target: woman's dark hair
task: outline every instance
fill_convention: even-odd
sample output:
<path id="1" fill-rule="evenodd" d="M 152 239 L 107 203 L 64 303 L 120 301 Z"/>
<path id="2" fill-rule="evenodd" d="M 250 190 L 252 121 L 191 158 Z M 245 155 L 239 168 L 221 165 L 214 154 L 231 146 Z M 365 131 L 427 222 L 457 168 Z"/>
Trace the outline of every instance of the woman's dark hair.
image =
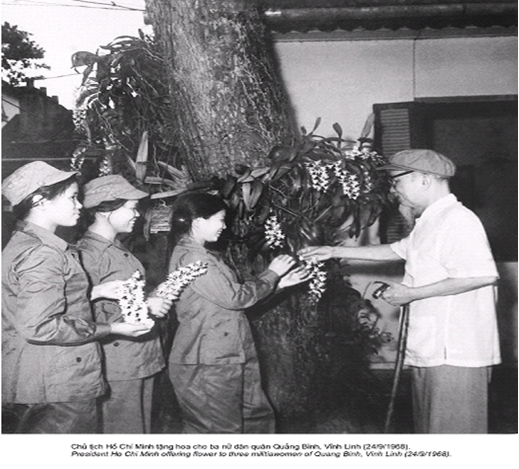
<path id="1" fill-rule="evenodd" d="M 196 218 L 202 218 L 207 219 L 219 212 L 223 210 L 226 211 L 227 207 L 225 203 L 220 197 L 206 193 L 188 193 L 177 198 L 173 205 L 170 223 L 170 241 L 172 245 L 175 245 L 181 237 L 188 233 L 191 229 L 192 223 Z"/>
<path id="2" fill-rule="evenodd" d="M 74 183 L 78 182 L 76 174 L 71 177 L 57 183 L 50 185 L 41 187 L 28 196 L 13 208 L 12 212 L 16 219 L 23 220 L 27 217 L 31 209 L 39 202 L 43 199 L 48 200 L 52 200 L 62 194 Z"/>
<path id="3" fill-rule="evenodd" d="M 83 217 L 84 218 L 83 222 L 87 227 L 94 223 L 96 213 L 102 212 L 104 213 L 108 212 L 112 212 L 118 209 L 124 205 L 127 201 L 127 199 L 115 199 L 117 200 L 105 201 L 102 202 L 98 205 L 84 210 Z"/>
<path id="4" fill-rule="evenodd" d="M 127 201 L 127 199 L 117 199 L 112 201 L 103 201 L 97 206 L 86 209 L 84 208 L 81 213 L 81 216 L 76 226 L 77 235 L 78 239 L 82 237 L 93 223 L 95 222 L 95 217 L 96 213 L 101 212 L 111 212 L 116 210 L 124 205 Z"/>

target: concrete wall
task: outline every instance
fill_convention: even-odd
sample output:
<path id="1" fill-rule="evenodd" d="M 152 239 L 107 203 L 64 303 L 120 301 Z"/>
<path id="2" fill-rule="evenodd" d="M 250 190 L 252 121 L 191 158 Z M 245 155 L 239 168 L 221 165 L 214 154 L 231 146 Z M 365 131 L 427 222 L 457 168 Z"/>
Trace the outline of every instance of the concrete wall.
<path id="1" fill-rule="evenodd" d="M 279 42 L 275 45 L 283 78 L 299 124 L 311 129 L 317 117 L 323 118 L 319 131 L 324 134 L 332 134 L 331 125 L 338 121 L 347 136 L 357 139 L 368 115 L 372 112 L 372 104 L 412 101 L 416 98 L 435 97 L 517 94 L 517 37 L 483 37 L 413 40 L 409 39 L 395 40 L 312 42 Z"/>
<path id="2" fill-rule="evenodd" d="M 317 118 L 323 119 L 318 131 L 322 135 L 333 135 L 332 124 L 338 121 L 347 137 L 357 140 L 374 104 L 412 101 L 416 98 L 499 95 L 517 95 L 517 37 L 460 37 L 453 38 L 346 41 L 281 42 L 275 44 L 281 72 L 299 125 L 311 130 Z M 517 363 L 517 262 L 498 264 L 501 276 L 500 285 L 499 317 L 504 361 Z M 356 263 L 351 266 L 351 282 L 356 289 L 369 295 L 373 288 L 372 281 L 385 279 L 400 280 L 403 268 L 395 266 Z M 382 315 L 379 324 L 382 329 L 397 334 L 398 310 L 377 299 L 374 303 Z M 383 364 L 392 362 L 395 355 L 395 343 L 383 348 L 375 361 Z M 371 240 L 376 239 L 376 232 L 367 236 Z"/>

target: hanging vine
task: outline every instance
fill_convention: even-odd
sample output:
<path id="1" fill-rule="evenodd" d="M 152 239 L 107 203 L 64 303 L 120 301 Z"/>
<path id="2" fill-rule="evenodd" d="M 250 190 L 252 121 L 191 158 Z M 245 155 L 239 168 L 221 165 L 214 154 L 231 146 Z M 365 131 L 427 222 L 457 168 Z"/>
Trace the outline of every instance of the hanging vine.
<path id="1" fill-rule="evenodd" d="M 88 153 L 98 162 L 98 174 L 105 172 L 121 173 L 132 182 L 148 190 L 153 205 L 145 216 L 144 236 L 169 231 L 170 204 L 177 195 L 191 191 L 207 191 L 220 195 L 228 204 L 230 219 L 228 252 L 243 273 L 254 273 L 264 268 L 273 256 L 283 252 L 296 256 L 299 249 L 309 245 L 334 244 L 346 237 L 356 237 L 376 220 L 387 202 L 388 180 L 377 168 L 384 163 L 384 158 L 372 149 L 364 134 L 358 141 L 345 139 L 340 124 L 333 125 L 335 136 L 327 137 L 317 133 L 320 123 L 319 118 L 310 132 L 303 128 L 297 137 L 272 147 L 260 159 L 254 158 L 251 164 L 237 164 L 226 174 L 193 180 L 175 143 L 179 129 L 173 128 L 172 107 L 165 84 L 164 65 L 153 38 L 121 37 L 102 47 L 106 54 L 76 53 L 72 62 L 78 67 L 83 65 L 83 89 L 76 112 L 76 126 L 84 137 L 71 162 L 78 169 L 81 155 Z M 361 358 L 353 367 L 366 367 L 366 360 L 389 338 L 377 327 L 377 315 L 372 305 L 351 288 L 344 270 L 336 261 L 311 265 L 315 273 L 309 284 L 298 288 L 299 293 L 286 297 L 290 307 L 270 306 L 275 313 L 255 322 L 254 329 L 259 332 L 258 348 L 261 353 L 276 355 L 267 360 L 273 376 L 287 376 L 287 383 L 270 387 L 270 394 L 275 402 L 293 402 L 293 406 L 284 404 L 287 415 L 305 410 L 305 401 L 327 391 L 321 388 L 333 377 L 334 360 L 354 349 Z M 312 379 L 313 392 L 304 389 L 288 376 Z"/>
<path id="2" fill-rule="evenodd" d="M 168 88 L 166 84 L 163 61 L 152 38 L 141 33 L 141 37 L 123 36 L 100 48 L 97 53 L 81 51 L 72 55 L 73 68 L 85 67 L 74 114 L 75 130 L 82 139 L 73 157 L 74 164 L 77 170 L 86 156 L 94 157 L 102 165 L 109 165 L 103 171 L 122 173 L 133 182 L 139 175 L 139 162 L 143 165 L 144 172 L 154 176 L 149 184 L 159 184 L 160 190 L 172 187 L 171 179 L 176 178 L 181 185 L 189 181 L 175 142 L 177 134 L 171 123 Z"/>

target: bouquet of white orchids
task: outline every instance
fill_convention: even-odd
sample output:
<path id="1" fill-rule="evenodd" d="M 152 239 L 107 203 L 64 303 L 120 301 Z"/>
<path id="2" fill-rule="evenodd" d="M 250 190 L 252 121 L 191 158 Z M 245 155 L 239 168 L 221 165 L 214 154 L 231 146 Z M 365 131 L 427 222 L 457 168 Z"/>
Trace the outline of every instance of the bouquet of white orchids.
<path id="1" fill-rule="evenodd" d="M 145 282 L 141 273 L 138 269 L 122 286 L 122 293 L 118 301 L 121 312 L 125 322 L 142 325 L 153 326 L 154 322 L 153 318 L 149 316 L 148 311 L 149 309 L 146 301 L 144 292 Z M 160 284 L 155 291 L 155 296 L 173 301 L 177 300 L 186 287 L 190 285 L 196 278 L 207 272 L 207 264 L 202 262 L 195 262 L 183 267 L 181 267 L 170 273 L 165 281 Z"/>

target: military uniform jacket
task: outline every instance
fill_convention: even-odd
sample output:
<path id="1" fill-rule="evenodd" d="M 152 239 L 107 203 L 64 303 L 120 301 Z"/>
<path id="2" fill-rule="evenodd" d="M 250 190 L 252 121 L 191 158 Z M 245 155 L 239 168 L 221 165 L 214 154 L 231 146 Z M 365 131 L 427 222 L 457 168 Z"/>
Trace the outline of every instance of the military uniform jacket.
<path id="1" fill-rule="evenodd" d="M 267 270 L 253 280 L 240 283 L 235 274 L 226 264 L 199 244 L 185 237 L 175 248 L 169 266 L 170 272 L 194 262 L 200 261 L 206 263 L 208 268 L 207 272 L 193 281 L 185 290 L 175 305 L 179 325 L 174 339 L 169 361 L 173 364 L 235 364 L 244 363 L 248 360 L 247 353 L 255 352 L 250 326 L 244 313 L 245 309 L 266 298 L 274 292 L 279 276 L 271 270 Z"/>
<path id="2" fill-rule="evenodd" d="M 68 402 L 92 399 L 104 393 L 105 385 L 102 375 L 100 347 L 96 341 L 111 332 L 107 324 L 96 324 L 93 320 L 88 294 L 88 279 L 79 261 L 77 252 L 63 240 L 47 230 L 33 224 L 21 222 L 2 253 L 2 398 L 4 403 L 35 403 Z"/>
<path id="3" fill-rule="evenodd" d="M 159 337 L 158 327 L 155 327 L 151 332 L 142 336 L 135 338 L 116 336 L 112 335 L 102 341 L 106 377 L 108 381 L 115 381 L 136 379 L 148 377 L 160 371 L 166 365 Z M 117 241 L 112 242 L 97 234 L 88 231 L 78 245 L 84 267 L 93 285 L 97 285 L 104 282 L 118 280 L 126 280 L 138 270 L 144 275 L 144 268 L 139 260 L 127 250 L 123 244 Z M 110 323 L 124 321 L 120 309 L 116 301 L 108 300 L 99 300 L 94 303 L 94 312 L 96 321 Z"/>

